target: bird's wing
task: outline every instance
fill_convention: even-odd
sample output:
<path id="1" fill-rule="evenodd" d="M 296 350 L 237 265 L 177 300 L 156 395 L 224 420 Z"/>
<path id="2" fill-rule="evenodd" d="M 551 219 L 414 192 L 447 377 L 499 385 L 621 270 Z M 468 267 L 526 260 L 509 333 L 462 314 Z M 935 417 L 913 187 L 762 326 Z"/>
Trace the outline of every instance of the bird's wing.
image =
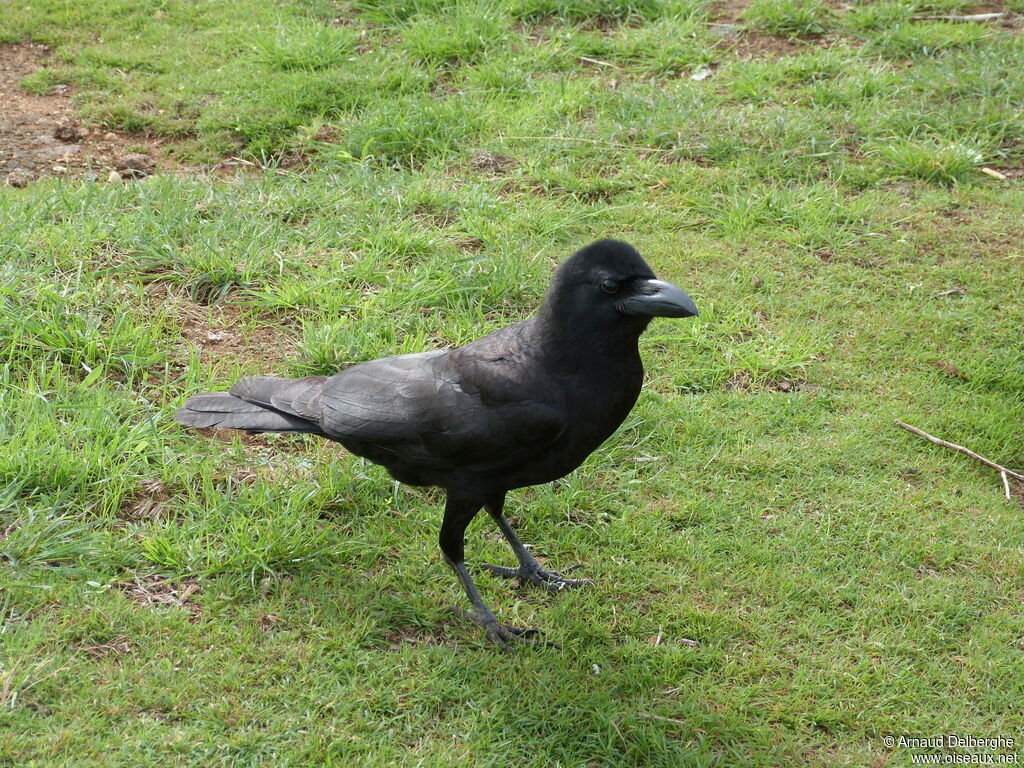
<path id="1" fill-rule="evenodd" d="M 554 441 L 565 427 L 563 415 L 535 380 L 527 382 L 516 392 L 508 386 L 509 364 L 507 360 L 475 360 L 468 367 L 457 350 L 432 352 L 381 359 L 357 365 L 331 377 L 323 387 L 321 424 L 326 434 L 355 451 L 376 460 L 390 459 L 413 467 L 436 470 L 454 469 L 483 470 L 515 465 Z M 500 383 L 500 398 L 491 397 L 491 391 Z"/>

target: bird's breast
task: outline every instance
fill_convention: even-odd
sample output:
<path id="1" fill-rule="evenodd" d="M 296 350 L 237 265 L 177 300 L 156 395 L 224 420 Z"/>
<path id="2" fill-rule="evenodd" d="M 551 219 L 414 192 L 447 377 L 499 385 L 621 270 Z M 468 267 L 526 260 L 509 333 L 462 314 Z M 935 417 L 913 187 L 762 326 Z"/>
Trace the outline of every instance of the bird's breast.
<path id="1" fill-rule="evenodd" d="M 528 485 L 555 480 L 573 471 L 621 425 L 637 400 L 642 384 L 642 367 L 637 369 L 622 368 L 612 372 L 592 372 L 587 376 L 575 376 L 565 387 L 565 428 L 557 440 L 528 466 L 524 466 L 524 475 L 516 485 Z"/>
<path id="2" fill-rule="evenodd" d="M 580 441 L 593 442 L 592 451 L 619 427 L 635 404 L 642 386 L 642 370 L 635 373 L 618 371 L 603 378 L 593 375 L 580 379 L 578 395 L 571 398 L 569 424 L 566 431 Z"/>

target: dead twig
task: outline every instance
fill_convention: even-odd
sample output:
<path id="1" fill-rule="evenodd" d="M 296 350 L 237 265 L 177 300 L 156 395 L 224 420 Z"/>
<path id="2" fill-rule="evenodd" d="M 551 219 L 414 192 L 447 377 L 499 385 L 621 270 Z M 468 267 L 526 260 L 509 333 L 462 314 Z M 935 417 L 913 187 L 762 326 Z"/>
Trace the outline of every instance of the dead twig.
<path id="1" fill-rule="evenodd" d="M 577 58 L 582 61 L 588 63 L 600 66 L 609 67 L 619 69 L 621 69 L 621 67 L 615 64 L 596 59 L 595 59 L 580 55 L 578 55 Z"/>
<path id="2" fill-rule="evenodd" d="M 1009 484 L 1006 476 L 1011 476 L 1018 480 L 1024 480 L 1024 475 L 1008 469 L 988 459 L 965 447 L 940 439 L 897 419 L 895 423 L 902 428 L 926 439 L 933 443 L 965 454 L 986 465 L 1000 472 L 1006 489 L 1007 498 L 1010 498 Z"/>
<path id="3" fill-rule="evenodd" d="M 240 166 L 244 166 L 256 168 L 262 168 L 258 164 L 239 157 L 232 157 L 219 162 L 212 167 L 210 171 L 216 171 L 226 167 Z"/>
<path id="4" fill-rule="evenodd" d="M 985 13 L 960 15 L 922 15 L 912 17 L 912 20 L 939 20 L 957 22 L 982 22 L 999 19 L 1008 15 L 1004 12 Z"/>

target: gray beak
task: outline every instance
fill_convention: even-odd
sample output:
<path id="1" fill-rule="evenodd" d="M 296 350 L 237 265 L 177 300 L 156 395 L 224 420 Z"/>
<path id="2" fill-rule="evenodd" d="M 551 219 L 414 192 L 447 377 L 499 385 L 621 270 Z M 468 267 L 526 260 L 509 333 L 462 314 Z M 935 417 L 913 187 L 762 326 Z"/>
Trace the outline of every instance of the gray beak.
<path id="1" fill-rule="evenodd" d="M 627 315 L 659 317 L 692 317 L 700 315 L 694 301 L 683 290 L 668 282 L 650 278 L 639 283 L 633 293 L 619 303 L 619 310 Z"/>

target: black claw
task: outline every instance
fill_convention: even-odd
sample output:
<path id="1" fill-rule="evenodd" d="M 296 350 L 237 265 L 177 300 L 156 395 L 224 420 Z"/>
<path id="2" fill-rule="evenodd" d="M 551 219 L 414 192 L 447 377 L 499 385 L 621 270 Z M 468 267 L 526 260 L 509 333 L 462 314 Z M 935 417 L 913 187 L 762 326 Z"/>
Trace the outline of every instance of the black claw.
<path id="1" fill-rule="evenodd" d="M 499 647 L 503 652 L 514 653 L 518 650 L 507 642 L 507 640 L 512 640 L 512 636 L 507 633 L 503 633 L 497 629 L 490 627 L 487 631 L 487 637 Z"/>
<path id="2" fill-rule="evenodd" d="M 576 564 L 568 567 L 561 571 L 548 571 L 538 566 L 534 568 L 513 568 L 485 563 L 480 566 L 492 574 L 503 578 L 510 579 L 514 578 L 518 580 L 520 586 L 530 583 L 545 588 L 554 593 L 565 589 L 594 584 L 592 579 L 566 579 L 564 575 L 582 567 L 582 564 Z"/>
<path id="3" fill-rule="evenodd" d="M 487 563 L 484 563 L 480 566 L 494 575 L 504 578 L 516 578 L 519 574 L 518 569 L 509 567 L 495 565 Z"/>
<path id="4" fill-rule="evenodd" d="M 484 628 L 488 638 L 506 652 L 516 652 L 517 648 L 509 643 L 517 642 L 534 647 L 550 647 L 559 649 L 562 647 L 557 644 L 543 639 L 543 632 L 533 628 L 521 628 L 502 624 L 492 617 L 483 618 L 475 612 L 466 610 L 453 605 L 450 610 L 457 615 L 470 620 Z"/>

